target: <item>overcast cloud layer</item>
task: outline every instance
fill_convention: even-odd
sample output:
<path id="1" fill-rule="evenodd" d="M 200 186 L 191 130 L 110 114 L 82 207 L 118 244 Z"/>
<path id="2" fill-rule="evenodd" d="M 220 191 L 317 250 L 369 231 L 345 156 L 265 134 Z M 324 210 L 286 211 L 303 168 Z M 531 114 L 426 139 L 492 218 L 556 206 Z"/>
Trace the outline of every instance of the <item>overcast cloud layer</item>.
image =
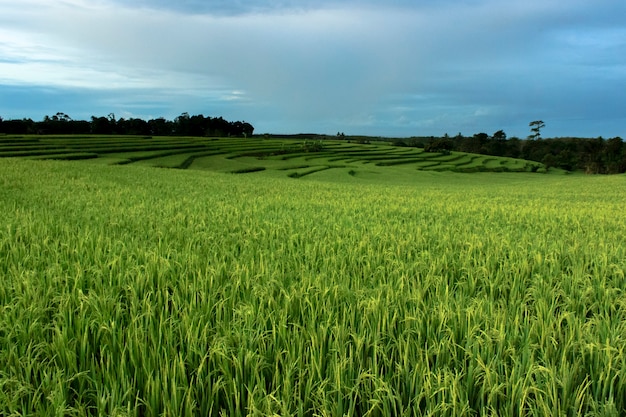
<path id="1" fill-rule="evenodd" d="M 173 118 L 183 112 L 251 122 L 259 133 L 294 133 L 303 132 L 360 134 L 396 136 L 489 133 L 503 128 L 509 136 L 526 137 L 530 121 L 540 119 L 547 123 L 543 136 L 626 136 L 626 3 L 622 0 L 440 0 L 314 0 L 217 0 L 211 1 L 123 0 L 0 0 L 0 116 L 6 119 L 28 117 L 38 120 L 61 111 L 78 120 L 115 113 L 117 117 Z"/>

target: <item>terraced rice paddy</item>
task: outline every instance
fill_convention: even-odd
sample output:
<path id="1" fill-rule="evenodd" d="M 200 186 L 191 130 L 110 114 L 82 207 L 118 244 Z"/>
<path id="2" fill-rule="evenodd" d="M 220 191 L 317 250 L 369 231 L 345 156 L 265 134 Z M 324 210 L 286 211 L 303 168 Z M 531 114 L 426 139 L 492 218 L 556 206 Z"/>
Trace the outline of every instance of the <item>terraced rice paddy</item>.
<path id="1" fill-rule="evenodd" d="M 626 177 L 498 173 L 467 174 L 418 170 L 419 152 L 379 146 L 375 157 L 355 145 L 338 145 L 346 159 L 332 160 L 347 167 L 309 173 L 323 156 L 304 152 L 262 157 L 251 155 L 259 149 L 235 140 L 211 149 L 213 141 L 188 139 L 190 151 L 168 155 L 167 140 L 162 141 L 163 148 L 100 153 L 96 157 L 122 166 L 0 157 L 0 415 L 73 416 L 291 416 L 579 416 L 626 415 Z M 232 170 L 227 161 L 266 169 L 247 175 L 230 175 L 210 170 Z M 396 166 L 371 168 L 388 154 L 412 167 L 403 177 Z M 210 171 L 157 169 L 140 165 L 154 159 L 160 166 L 178 166 L 193 156 L 190 166 Z M 475 156 L 444 157 L 448 163 L 475 164 Z M 296 181 L 284 175 L 300 172 L 311 181 Z M 67 146 L 63 153 L 89 152 Z M 106 148 L 106 138 L 90 149 Z M 203 155 L 220 149 L 223 155 Z"/>
<path id="2" fill-rule="evenodd" d="M 135 164 L 169 168 L 210 170 L 222 172 L 243 173 L 266 171 L 294 178 L 299 178 L 327 170 L 334 171 L 338 175 L 381 172 L 380 167 L 398 167 L 405 171 L 428 170 L 466 172 L 494 171 L 521 172 L 537 171 L 543 164 L 520 160 L 459 153 L 444 155 L 436 153 L 425 153 L 422 149 L 393 147 L 385 143 L 364 145 L 342 141 L 326 140 L 321 142 L 254 138 L 248 139 L 236 138 L 134 137 L 95 136 L 85 137 L 68 136 L 12 137 L 0 137 L 0 157 L 14 156 L 35 159 L 82 159 L 109 164 Z"/>

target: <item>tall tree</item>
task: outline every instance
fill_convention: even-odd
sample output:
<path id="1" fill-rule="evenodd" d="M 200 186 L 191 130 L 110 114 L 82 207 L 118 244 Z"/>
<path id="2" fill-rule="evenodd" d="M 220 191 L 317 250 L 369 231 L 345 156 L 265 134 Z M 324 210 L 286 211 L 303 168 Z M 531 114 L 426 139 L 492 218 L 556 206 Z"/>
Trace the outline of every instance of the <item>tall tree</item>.
<path id="1" fill-rule="evenodd" d="M 112 134 L 113 132 L 114 126 L 111 121 L 111 120 L 105 117 L 101 117 L 91 116 L 91 134 Z"/>
<path id="2" fill-rule="evenodd" d="M 531 134 L 528 139 L 535 139 L 533 140 L 541 139 L 541 129 L 545 127 L 545 123 L 541 120 L 537 120 L 529 123 L 529 127 L 531 128 Z"/>

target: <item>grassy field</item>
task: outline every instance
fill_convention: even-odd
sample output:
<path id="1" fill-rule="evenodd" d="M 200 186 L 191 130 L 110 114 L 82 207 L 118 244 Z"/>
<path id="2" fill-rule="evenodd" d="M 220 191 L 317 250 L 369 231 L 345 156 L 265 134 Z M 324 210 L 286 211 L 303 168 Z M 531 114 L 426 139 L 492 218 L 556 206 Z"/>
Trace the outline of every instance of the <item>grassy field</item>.
<path id="1" fill-rule="evenodd" d="M 335 140 L 318 141 L 285 139 L 239 138 L 140 137 L 124 136 L 31 136 L 22 137 L 0 136 L 0 157 L 20 157 L 34 159 L 86 160 L 108 164 L 137 164 L 160 167 L 238 173 L 247 173 L 267 170 L 278 175 L 299 178 L 329 169 L 336 177 L 375 172 L 384 174 L 388 173 L 387 167 L 394 166 L 411 176 L 417 170 L 428 170 L 462 172 L 529 172 L 542 171 L 543 164 L 528 161 L 454 152 L 449 155 L 425 152 L 421 149 L 397 147 L 384 142 L 373 144 L 359 144 Z"/>
<path id="2" fill-rule="evenodd" d="M 133 163 L 120 166 L 73 161 L 39 161 L 0 157 L 0 415 L 197 416 L 291 415 L 306 416 L 465 416 L 626 415 L 626 176 L 539 175 L 528 173 L 462 173 L 407 169 L 407 164 L 377 166 L 354 151 L 355 162 L 323 161 L 347 167 L 321 170 L 296 180 L 285 175 L 313 169 L 317 164 L 306 155 L 260 159 L 238 154 L 242 166 L 260 163 L 264 170 L 240 176 L 205 170 L 156 169 Z M 191 163 L 212 165 L 211 155 Z M 463 155 L 459 160 L 469 165 L 476 161 Z"/>

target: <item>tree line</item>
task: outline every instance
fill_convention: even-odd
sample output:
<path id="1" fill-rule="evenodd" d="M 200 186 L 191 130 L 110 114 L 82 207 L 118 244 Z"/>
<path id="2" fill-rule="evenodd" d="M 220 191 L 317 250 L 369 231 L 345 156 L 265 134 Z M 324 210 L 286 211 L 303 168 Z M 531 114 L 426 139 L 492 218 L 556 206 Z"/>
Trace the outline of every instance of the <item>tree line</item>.
<path id="1" fill-rule="evenodd" d="M 626 172 L 626 145 L 620 137 L 605 139 L 601 137 L 595 138 L 581 138 L 565 137 L 544 139 L 534 133 L 524 140 L 516 137 L 507 138 L 506 133 L 501 130 L 491 135 L 484 133 L 478 133 L 471 136 L 465 136 L 461 134 L 451 137 L 446 134 L 444 137 L 415 138 L 395 140 L 395 144 L 399 146 L 413 146 L 422 148 L 426 151 L 447 153 L 455 151 L 524 159 L 543 163 L 548 169 L 553 167 L 571 171 L 582 171 L 592 174 L 614 174 Z"/>
<path id="2" fill-rule="evenodd" d="M 11 134 L 91 134 L 142 135 L 167 136 L 171 135 L 184 136 L 211 136 L 222 137 L 226 136 L 245 137 L 253 136 L 254 127 L 249 123 L 240 121 L 230 122 L 221 117 L 211 117 L 200 115 L 191 116 L 187 113 L 183 113 L 172 121 L 164 118 L 145 120 L 139 118 L 117 119 L 112 113 L 105 117 L 92 116 L 90 120 L 75 120 L 65 113 L 59 112 L 52 116 L 46 115 L 42 121 L 34 121 L 30 119 L 21 119 L 3 120 L 0 116 L 0 133 Z"/>

